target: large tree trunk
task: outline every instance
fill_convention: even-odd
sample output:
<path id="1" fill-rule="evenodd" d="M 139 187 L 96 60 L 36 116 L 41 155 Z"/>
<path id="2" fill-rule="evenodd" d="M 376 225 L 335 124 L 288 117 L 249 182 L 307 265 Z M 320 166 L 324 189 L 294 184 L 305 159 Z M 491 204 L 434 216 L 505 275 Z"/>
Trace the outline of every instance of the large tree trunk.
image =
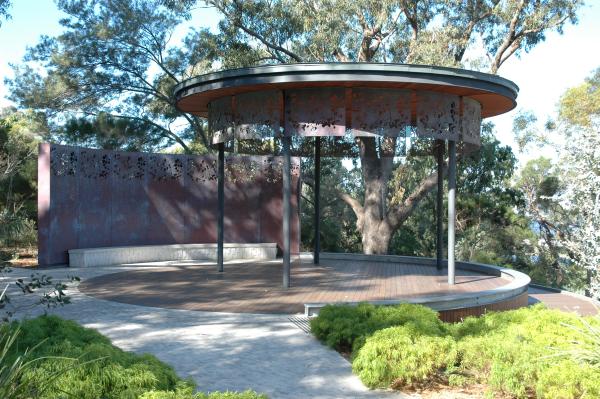
<path id="1" fill-rule="evenodd" d="M 352 208 L 357 217 L 357 229 L 361 234 L 364 254 L 388 254 L 389 245 L 393 235 L 402 225 L 425 196 L 437 186 L 437 173 L 433 173 L 424 179 L 421 183 L 402 203 L 388 208 L 387 203 L 387 189 L 392 173 L 396 139 L 392 138 L 377 139 L 370 137 L 359 139 L 361 164 L 365 192 L 362 204 L 344 192 L 338 191 L 338 195 Z M 444 175 L 448 169 L 444 168 Z"/>
<path id="2" fill-rule="evenodd" d="M 377 220 L 373 220 L 364 225 L 363 229 L 361 232 L 362 238 L 363 252 L 366 254 L 387 254 L 392 236 L 393 232 L 389 225 L 386 221 Z"/>
<path id="3" fill-rule="evenodd" d="M 362 236 L 363 252 L 369 254 L 386 254 L 388 249 L 392 234 L 395 230 L 390 226 L 387 216 L 387 189 L 393 166 L 393 153 L 395 149 L 395 138 L 384 138 L 388 142 L 381 143 L 378 151 L 375 137 L 360 138 L 361 158 L 361 163 L 365 192 L 363 207 L 362 224 L 358 226 Z"/>

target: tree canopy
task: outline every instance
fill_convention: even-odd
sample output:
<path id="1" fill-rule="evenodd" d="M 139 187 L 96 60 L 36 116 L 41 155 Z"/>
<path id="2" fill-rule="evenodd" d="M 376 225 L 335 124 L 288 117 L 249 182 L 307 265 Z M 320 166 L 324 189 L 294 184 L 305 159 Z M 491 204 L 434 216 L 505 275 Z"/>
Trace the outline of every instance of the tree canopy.
<path id="1" fill-rule="evenodd" d="M 0 0 L 0 28 L 1 26 L 3 21 L 1 20 L 6 19 L 10 19 L 10 15 L 9 10 L 11 6 L 11 0 Z"/>
<path id="2" fill-rule="evenodd" d="M 416 1 L 318 0 L 287 1 L 193 0 L 58 0 L 57 5 L 68 16 L 61 21 L 64 31 L 56 37 L 43 37 L 38 45 L 29 49 L 23 64 L 15 65 L 15 78 L 9 81 L 11 96 L 20 106 L 44 113 L 48 119 L 50 140 L 100 147 L 150 151 L 175 146 L 186 152 L 208 151 L 208 138 L 205 120 L 177 111 L 172 94 L 173 86 L 191 76 L 215 70 L 266 64 L 309 62 L 400 62 L 471 68 L 496 74 L 511 57 L 523 55 L 545 39 L 548 32 L 561 31 L 568 24 L 576 23 L 582 0 L 420 0 Z M 333 174 L 337 160 L 331 160 L 330 199 L 326 214 L 344 216 L 343 228 L 329 226 L 346 246 L 372 253 L 407 251 L 409 242 L 414 242 L 419 255 L 432 250 L 432 199 L 428 194 L 435 189 L 437 177 L 433 158 L 395 153 L 402 143 L 387 138 L 381 146 L 372 138 L 361 138 L 356 144 L 364 155 L 344 177 Z M 465 247 L 459 256 L 481 259 L 490 246 L 512 248 L 493 256 L 494 260 L 512 262 L 517 251 L 522 262 L 529 264 L 536 249 L 521 243 L 531 238 L 528 220 L 534 208 L 515 213 L 515 207 L 542 206 L 545 200 L 534 195 L 537 202 L 529 202 L 515 191 L 525 190 L 526 182 L 514 189 L 507 183 L 515 168 L 513 153 L 486 135 L 480 154 L 461 160 L 458 226 Z M 221 18 L 215 30 L 200 26 L 190 28 L 180 41 L 173 39 L 191 16 L 191 7 L 201 14 L 212 8 Z M 581 125 L 592 123 L 567 106 L 598 87 L 593 79 L 580 88 L 565 94 L 562 118 Z M 535 117 L 525 114 L 516 126 L 529 126 Z M 496 228 L 503 232 L 492 239 L 481 232 Z M 597 109 L 595 94 L 589 98 L 589 110 Z M 409 241 L 416 234 L 421 241 Z M 524 135 L 524 145 L 532 138 Z M 305 164 L 306 176 L 311 164 Z"/>
<path id="3" fill-rule="evenodd" d="M 69 117 L 99 117 L 129 121 L 138 129 L 143 126 L 149 136 L 164 147 L 176 143 L 188 152 L 192 141 L 207 144 L 203 121 L 196 117 L 178 112 L 175 108 L 172 90 L 175 84 L 197 72 L 205 58 L 199 43 L 187 41 L 180 47 L 172 48 L 167 45 L 174 30 L 182 21 L 182 16 L 160 5 L 160 1 L 109 1 L 93 2 L 82 0 L 59 0 L 57 6 L 69 16 L 60 21 L 65 31 L 57 37 L 42 37 L 39 44 L 28 49 L 24 64 L 15 65 L 15 79 L 8 81 L 12 98 L 22 107 L 45 111 L 51 120 L 62 122 Z M 41 71 L 35 65 L 43 65 Z"/>

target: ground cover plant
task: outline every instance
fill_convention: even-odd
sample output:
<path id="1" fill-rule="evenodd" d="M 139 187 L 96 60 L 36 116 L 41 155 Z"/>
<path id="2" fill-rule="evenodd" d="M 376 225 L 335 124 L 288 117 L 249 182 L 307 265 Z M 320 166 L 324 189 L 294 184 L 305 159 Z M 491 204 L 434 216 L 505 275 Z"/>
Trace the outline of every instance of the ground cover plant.
<path id="1" fill-rule="evenodd" d="M 195 386 L 192 381 L 179 378 L 171 367 L 149 354 L 140 355 L 123 351 L 112 345 L 109 339 L 92 329 L 85 328 L 72 321 L 65 320 L 55 316 L 42 316 L 34 319 L 6 324 L 0 326 L 0 348 L 7 348 L 0 359 L 0 392 L 11 392 L 10 398 L 34 398 L 125 399 L 131 398 L 158 399 L 260 399 L 267 398 L 250 391 L 239 393 L 232 392 L 205 394 L 193 394 Z M 10 372 L 15 364 L 19 367 L 15 372 Z"/>
<path id="2" fill-rule="evenodd" d="M 203 392 L 195 393 L 193 391 L 193 387 L 184 384 L 179 386 L 173 391 L 151 391 L 142 395 L 139 399 L 267 399 L 267 395 L 259 394 L 250 390 L 243 392 L 223 392 L 201 393 Z"/>
<path id="3" fill-rule="evenodd" d="M 311 328 L 316 337 L 328 345 L 340 351 L 351 349 L 353 371 L 371 388 L 386 388 L 424 387 L 432 383 L 464 387 L 477 384 L 485 386 L 488 395 L 502 395 L 519 398 L 535 397 L 546 398 L 600 398 L 600 317 L 581 318 L 573 314 L 548 309 L 541 305 L 504 312 L 491 312 L 479 318 L 471 317 L 459 323 L 451 324 L 441 322 L 432 310 L 416 305 L 403 305 L 384 307 L 362 304 L 356 307 L 344 306 L 328 306 L 321 311 L 319 316 L 311 321 Z"/>

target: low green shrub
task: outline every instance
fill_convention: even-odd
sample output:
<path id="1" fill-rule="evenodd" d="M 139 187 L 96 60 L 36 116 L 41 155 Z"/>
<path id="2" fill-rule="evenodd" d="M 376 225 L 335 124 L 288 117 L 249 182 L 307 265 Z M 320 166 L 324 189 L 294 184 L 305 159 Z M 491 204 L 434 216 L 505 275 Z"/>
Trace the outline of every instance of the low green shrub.
<path id="1" fill-rule="evenodd" d="M 3 327 L 0 332 L 0 398 L 5 399 L 19 399 L 25 397 L 29 397 L 29 392 L 33 391 L 34 385 L 37 392 L 42 391 L 52 383 L 52 381 L 45 381 L 45 385 L 39 382 L 34 383 L 23 377 L 26 372 L 38 359 L 30 359 L 26 360 L 29 351 L 27 349 L 22 355 L 15 357 L 9 355 L 20 333 L 20 329 L 11 330 Z"/>
<path id="2" fill-rule="evenodd" d="M 365 344 L 359 351 L 353 362 L 353 370 L 361 379 L 365 385 L 372 388 L 397 387 L 425 381 L 433 378 L 455 363 L 457 358 L 456 344 L 453 338 L 449 336 L 444 337 L 424 335 L 410 323 L 403 326 L 386 328 L 377 332 L 367 339 Z"/>
<path id="3" fill-rule="evenodd" d="M 81 327 L 77 323 L 52 316 L 44 316 L 34 319 L 3 326 L 4 329 L 14 330 L 20 327 L 20 334 L 5 359 L 8 365 L 30 348 L 24 359 L 39 359 L 24 371 L 22 378 L 33 383 L 31 387 L 33 398 L 70 398 L 75 397 L 83 399 L 110 398 L 136 398 L 147 390 L 165 390 L 174 389 L 179 379 L 171 367 L 161 362 L 152 355 L 138 355 L 120 350 L 111 344 L 109 339 L 94 330 Z M 44 392 L 40 392 L 41 385 L 50 380 L 54 381 Z"/>
<path id="4" fill-rule="evenodd" d="M 267 399 L 266 395 L 256 393 L 256 392 L 249 390 L 242 392 L 223 392 L 201 393 L 194 393 L 192 387 L 183 385 L 178 385 L 174 391 L 149 391 L 140 396 L 139 399 Z"/>
<path id="5" fill-rule="evenodd" d="M 518 398 L 534 397 L 545 398 L 600 398 L 600 368 L 594 355 L 599 345 L 600 318 L 581 318 L 573 314 L 548 309 L 541 305 L 504 312 L 491 312 L 479 318 L 470 317 L 457 324 L 445 324 L 431 318 L 436 313 L 417 305 L 405 305 L 380 308 L 364 305 L 356 307 L 335 306 L 324 308 L 324 313 L 311 322 L 316 336 L 327 344 L 338 349 L 353 347 L 353 369 L 367 386 L 397 388 L 434 379 L 452 385 L 484 384 L 488 386 L 490 394 L 497 393 Z"/>
<path id="6" fill-rule="evenodd" d="M 366 338 L 381 329 L 394 326 L 401 326 L 409 322 L 428 335 L 442 335 L 444 331 L 444 325 L 439 319 L 436 312 L 424 306 L 405 304 L 390 306 L 378 306 L 364 303 L 357 306 L 335 305 L 328 305 L 321 309 L 318 317 L 311 320 L 311 330 L 317 338 L 338 351 L 355 353 L 364 345 Z"/>
<path id="7" fill-rule="evenodd" d="M 491 312 L 480 318 L 470 318 L 453 326 L 461 360 L 459 370 L 472 376 L 473 381 L 486 383 L 495 391 L 504 393 L 517 397 L 530 397 L 534 392 L 536 397 L 555 398 L 600 397 L 600 367 L 595 370 L 592 364 L 577 361 L 569 355 L 575 341 L 579 339 L 579 332 L 568 325 L 581 325 L 582 319 L 574 314 L 546 309 L 542 304 L 533 307 L 504 312 Z M 589 323 L 597 323 L 590 319 Z"/>

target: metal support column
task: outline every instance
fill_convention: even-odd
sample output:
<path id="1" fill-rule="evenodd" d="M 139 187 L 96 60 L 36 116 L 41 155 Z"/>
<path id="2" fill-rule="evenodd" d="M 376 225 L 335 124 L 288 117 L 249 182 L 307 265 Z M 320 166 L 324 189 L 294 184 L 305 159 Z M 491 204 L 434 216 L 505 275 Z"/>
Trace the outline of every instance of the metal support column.
<path id="1" fill-rule="evenodd" d="M 287 136 L 282 137 L 283 151 L 283 230 L 283 288 L 289 288 L 290 284 L 290 254 L 291 232 L 290 228 L 291 206 L 291 170 L 290 147 L 290 142 L 291 138 Z"/>
<path id="2" fill-rule="evenodd" d="M 314 166 L 314 252 L 313 261 L 315 265 L 319 264 L 320 246 L 320 186 L 321 164 L 320 154 L 321 138 L 316 136 L 315 141 Z"/>
<path id="3" fill-rule="evenodd" d="M 443 167 L 445 147 L 445 142 L 442 140 L 436 140 L 437 172 L 437 184 L 436 221 L 437 225 L 436 254 L 436 262 L 437 270 L 441 270 L 443 266 L 443 222 L 443 207 L 444 185 Z"/>
<path id="4" fill-rule="evenodd" d="M 218 146 L 218 216 L 217 226 L 218 224 L 217 239 L 218 243 L 217 250 L 217 263 L 219 272 L 223 272 L 223 252 L 224 230 L 224 143 L 219 143 Z"/>
<path id="5" fill-rule="evenodd" d="M 456 186 L 456 142 L 449 139 L 448 144 L 449 157 L 448 184 L 448 285 L 455 285 L 455 208 Z"/>

